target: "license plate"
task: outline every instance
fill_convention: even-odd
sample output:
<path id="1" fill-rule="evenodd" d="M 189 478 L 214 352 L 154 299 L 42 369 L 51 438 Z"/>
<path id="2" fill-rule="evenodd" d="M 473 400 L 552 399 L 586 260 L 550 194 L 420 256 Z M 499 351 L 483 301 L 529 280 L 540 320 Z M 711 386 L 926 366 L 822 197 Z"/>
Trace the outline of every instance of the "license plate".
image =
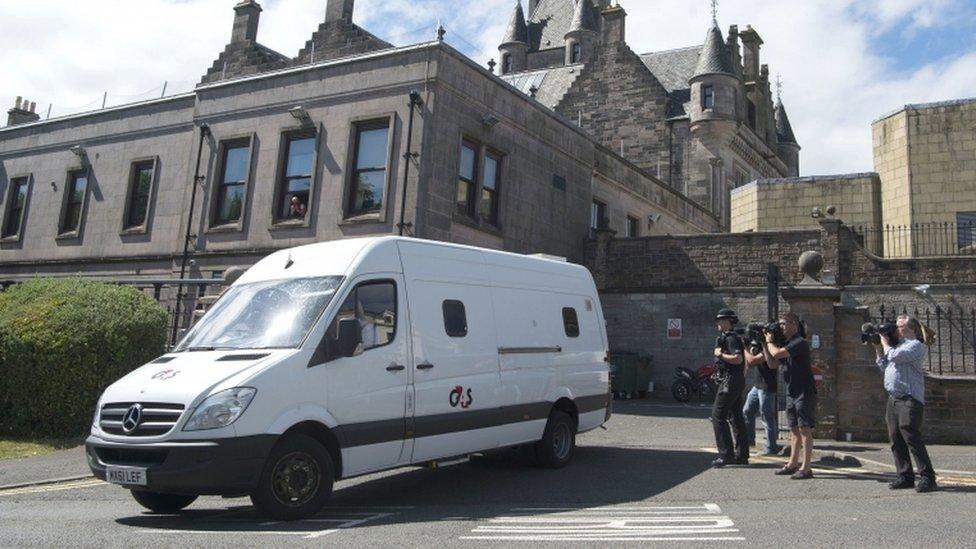
<path id="1" fill-rule="evenodd" d="M 147 479 L 146 468 L 132 467 L 127 467 L 107 466 L 106 471 L 106 479 L 108 482 L 122 485 L 130 485 L 147 486 Z"/>

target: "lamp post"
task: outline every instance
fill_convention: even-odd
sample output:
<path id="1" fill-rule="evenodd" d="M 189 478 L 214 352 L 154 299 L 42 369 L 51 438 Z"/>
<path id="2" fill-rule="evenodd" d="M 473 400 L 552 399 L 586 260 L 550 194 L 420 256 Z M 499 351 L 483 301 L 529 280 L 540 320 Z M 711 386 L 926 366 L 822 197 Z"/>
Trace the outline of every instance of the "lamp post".
<path id="1" fill-rule="evenodd" d="M 195 208 L 195 204 L 198 185 L 206 178 L 200 174 L 203 146 L 206 139 L 210 134 L 210 128 L 206 123 L 200 125 L 200 138 L 194 178 L 191 193 L 191 200 L 184 239 L 181 267 L 175 310 L 171 341 L 175 345 L 178 334 L 180 322 L 181 307 L 183 296 L 183 281 L 185 277 L 189 254 L 189 244 L 194 235 L 192 233 L 193 216 Z"/>

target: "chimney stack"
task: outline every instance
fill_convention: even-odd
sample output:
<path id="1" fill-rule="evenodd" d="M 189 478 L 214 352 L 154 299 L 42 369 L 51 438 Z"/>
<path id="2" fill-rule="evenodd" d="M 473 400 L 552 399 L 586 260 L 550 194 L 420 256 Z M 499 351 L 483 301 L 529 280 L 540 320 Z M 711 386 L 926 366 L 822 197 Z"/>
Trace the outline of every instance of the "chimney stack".
<path id="1" fill-rule="evenodd" d="M 255 42 L 256 40 L 260 16 L 263 8 L 254 0 L 243 0 L 234 7 L 235 15 L 232 34 L 231 43 L 238 43 L 248 41 Z"/>
<path id="2" fill-rule="evenodd" d="M 326 22 L 343 21 L 348 23 L 352 23 L 355 0 L 327 0 L 326 15 Z"/>
<path id="3" fill-rule="evenodd" d="M 7 126 L 11 126 L 39 121 L 41 117 L 35 112 L 36 108 L 36 103 L 23 99 L 20 95 L 16 99 L 14 108 L 10 109 L 8 112 Z"/>
<path id="4" fill-rule="evenodd" d="M 602 12 L 603 19 L 602 34 L 602 40 L 603 44 L 625 43 L 626 34 L 625 30 L 626 14 L 625 10 L 619 4 L 605 7 Z"/>

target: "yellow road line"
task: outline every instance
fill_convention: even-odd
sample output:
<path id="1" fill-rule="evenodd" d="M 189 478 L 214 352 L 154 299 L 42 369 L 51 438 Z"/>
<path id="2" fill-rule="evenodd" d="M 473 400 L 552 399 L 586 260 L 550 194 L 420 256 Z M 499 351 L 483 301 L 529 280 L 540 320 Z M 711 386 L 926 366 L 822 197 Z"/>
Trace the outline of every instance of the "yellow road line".
<path id="1" fill-rule="evenodd" d="M 83 480 L 67 482 L 58 484 L 33 486 L 0 491 L 0 497 L 17 495 L 34 494 L 62 491 L 77 489 L 88 488 L 108 484 L 103 481 L 98 479 L 87 479 Z"/>

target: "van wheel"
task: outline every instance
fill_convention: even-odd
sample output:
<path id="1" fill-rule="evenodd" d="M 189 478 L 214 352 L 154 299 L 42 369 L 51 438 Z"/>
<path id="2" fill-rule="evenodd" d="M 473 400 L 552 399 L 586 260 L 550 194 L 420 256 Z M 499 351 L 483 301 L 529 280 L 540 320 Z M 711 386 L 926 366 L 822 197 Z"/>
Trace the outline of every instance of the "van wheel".
<path id="1" fill-rule="evenodd" d="M 134 499 L 142 506 L 156 513 L 167 514 L 177 513 L 194 502 L 199 497 L 194 495 L 186 495 L 168 494 L 146 491 L 132 490 L 131 493 Z"/>
<path id="2" fill-rule="evenodd" d="M 266 461 L 257 489 L 250 496 L 253 504 L 260 512 L 278 520 L 300 520 L 313 516 L 323 507 L 330 497 L 334 481 L 334 469 L 332 460 L 327 451 L 318 441 L 306 435 L 295 434 L 288 435 L 278 442 Z"/>
<path id="3" fill-rule="evenodd" d="M 556 469 L 565 466 L 571 459 L 575 449 L 575 435 L 576 427 L 571 417 L 567 414 L 558 410 L 553 410 L 550 415 L 542 439 L 535 446 L 535 451 L 538 463 L 543 467 Z"/>

